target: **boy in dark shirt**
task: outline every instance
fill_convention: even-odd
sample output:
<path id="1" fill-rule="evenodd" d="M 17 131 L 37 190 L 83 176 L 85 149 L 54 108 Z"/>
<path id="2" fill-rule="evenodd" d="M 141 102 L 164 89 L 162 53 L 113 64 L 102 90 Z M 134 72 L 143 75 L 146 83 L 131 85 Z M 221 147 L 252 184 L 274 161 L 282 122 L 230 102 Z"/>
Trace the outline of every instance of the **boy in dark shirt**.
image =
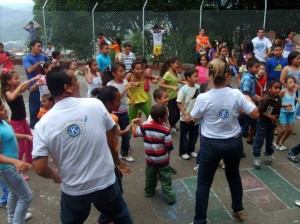
<path id="1" fill-rule="evenodd" d="M 272 79 L 267 82 L 267 93 L 262 99 L 259 104 L 258 108 L 260 113 L 260 117 L 258 120 L 257 125 L 256 134 L 253 145 L 253 152 L 254 158 L 253 162 L 255 168 L 260 168 L 261 163 L 260 158 L 261 152 L 261 148 L 263 145 L 265 138 L 266 140 L 266 148 L 264 154 L 266 156 L 268 164 L 272 164 L 272 158 L 271 156 L 274 152 L 273 148 L 273 144 L 274 132 L 275 128 L 278 123 L 278 117 L 280 113 L 281 105 L 281 99 L 279 96 L 281 89 L 281 84 L 280 80 L 276 79 Z"/>

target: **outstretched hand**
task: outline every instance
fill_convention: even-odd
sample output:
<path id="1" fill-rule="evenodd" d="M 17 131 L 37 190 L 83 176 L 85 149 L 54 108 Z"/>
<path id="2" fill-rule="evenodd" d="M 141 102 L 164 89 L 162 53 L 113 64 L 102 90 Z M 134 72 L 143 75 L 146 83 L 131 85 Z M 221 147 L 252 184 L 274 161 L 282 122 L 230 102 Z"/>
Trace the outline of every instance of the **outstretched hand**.
<path id="1" fill-rule="evenodd" d="M 131 170 L 129 168 L 128 164 L 123 163 L 121 162 L 120 164 L 116 165 L 117 169 L 124 175 L 129 175 L 131 174 Z"/>

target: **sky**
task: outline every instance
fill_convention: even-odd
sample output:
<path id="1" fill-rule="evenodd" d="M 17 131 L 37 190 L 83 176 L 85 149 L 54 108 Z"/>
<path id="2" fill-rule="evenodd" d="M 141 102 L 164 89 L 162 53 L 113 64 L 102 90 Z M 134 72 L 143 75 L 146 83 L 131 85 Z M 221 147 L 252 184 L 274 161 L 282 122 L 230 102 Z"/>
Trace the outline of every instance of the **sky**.
<path id="1" fill-rule="evenodd" d="M 11 4 L 33 4 L 33 1 L 31 0 L 8 0 L 10 1 L 4 0 L 0 0 L 0 5 Z"/>

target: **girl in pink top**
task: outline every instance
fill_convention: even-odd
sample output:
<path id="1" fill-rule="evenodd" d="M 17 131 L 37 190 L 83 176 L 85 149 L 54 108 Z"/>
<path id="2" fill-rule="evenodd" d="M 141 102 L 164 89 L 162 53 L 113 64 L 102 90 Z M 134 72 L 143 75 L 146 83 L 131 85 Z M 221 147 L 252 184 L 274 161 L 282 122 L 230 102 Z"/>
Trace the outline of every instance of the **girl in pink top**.
<path id="1" fill-rule="evenodd" d="M 198 84 L 201 85 L 201 84 L 209 82 L 208 73 L 208 66 L 209 58 L 206 54 L 201 56 L 200 56 L 197 61 L 197 64 L 196 69 L 198 72 Z"/>

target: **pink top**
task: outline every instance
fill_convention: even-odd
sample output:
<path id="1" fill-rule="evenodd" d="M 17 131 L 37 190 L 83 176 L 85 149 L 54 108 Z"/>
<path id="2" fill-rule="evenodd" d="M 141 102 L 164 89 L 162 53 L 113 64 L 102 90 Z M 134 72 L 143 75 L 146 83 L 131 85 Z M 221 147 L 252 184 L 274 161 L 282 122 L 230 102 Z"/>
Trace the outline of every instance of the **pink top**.
<path id="1" fill-rule="evenodd" d="M 197 66 L 196 68 L 198 71 L 198 84 L 202 84 L 208 82 L 209 82 L 208 73 L 208 68 L 201 66 Z"/>

